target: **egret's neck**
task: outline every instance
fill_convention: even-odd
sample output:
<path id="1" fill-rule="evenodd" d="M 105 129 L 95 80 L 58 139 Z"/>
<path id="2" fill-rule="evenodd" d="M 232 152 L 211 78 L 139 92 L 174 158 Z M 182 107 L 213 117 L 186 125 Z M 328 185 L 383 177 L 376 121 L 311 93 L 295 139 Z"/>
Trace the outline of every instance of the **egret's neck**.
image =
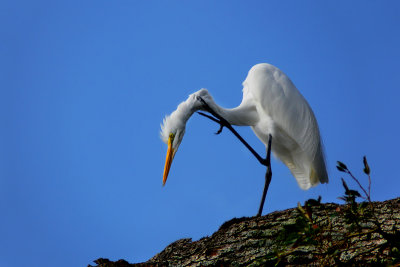
<path id="1" fill-rule="evenodd" d="M 195 98 L 190 96 L 187 100 L 179 104 L 177 108 L 171 115 L 175 121 L 179 122 L 185 125 L 188 120 L 193 114 L 195 112 L 198 110 L 197 105 Z"/>
<path id="2" fill-rule="evenodd" d="M 232 125 L 247 126 L 253 126 L 259 119 L 257 112 L 256 107 L 252 101 L 252 100 L 245 99 L 238 107 L 229 109 L 222 107 L 215 103 L 211 96 L 205 100 L 212 110 L 213 110 L 217 113 Z M 198 109 L 203 109 L 200 105 Z"/>
<path id="3" fill-rule="evenodd" d="M 171 115 L 171 119 L 184 127 L 187 121 L 193 114 L 195 112 L 203 109 L 202 105 L 197 97 L 199 96 L 203 98 L 212 109 L 225 119 L 231 124 L 234 125 L 252 126 L 259 120 L 258 115 L 254 104 L 251 99 L 244 99 L 241 104 L 237 107 L 232 109 L 227 109 L 222 107 L 215 103 L 212 97 L 207 90 L 203 89 L 191 95 L 190 95 L 188 99 L 180 104 L 177 108 Z"/>

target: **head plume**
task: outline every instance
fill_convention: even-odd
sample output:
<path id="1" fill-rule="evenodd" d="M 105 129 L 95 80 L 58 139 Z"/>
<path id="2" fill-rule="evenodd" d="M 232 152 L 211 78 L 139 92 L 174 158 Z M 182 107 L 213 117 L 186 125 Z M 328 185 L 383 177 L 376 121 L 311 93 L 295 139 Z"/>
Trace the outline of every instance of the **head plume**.
<path id="1" fill-rule="evenodd" d="M 164 119 L 163 118 L 163 123 L 159 126 L 161 126 L 160 137 L 164 143 L 168 144 L 168 140 L 171 133 L 175 135 L 178 131 L 179 130 L 183 130 L 184 132 L 185 127 L 185 123 L 182 119 L 177 116 L 177 111 L 175 111 L 170 115 L 166 115 Z"/>

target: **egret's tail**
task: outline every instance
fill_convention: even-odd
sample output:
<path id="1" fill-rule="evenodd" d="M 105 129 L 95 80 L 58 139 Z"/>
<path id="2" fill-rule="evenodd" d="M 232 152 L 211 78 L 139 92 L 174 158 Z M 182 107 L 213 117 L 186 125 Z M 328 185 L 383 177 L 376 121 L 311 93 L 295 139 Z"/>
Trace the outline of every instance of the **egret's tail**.
<path id="1" fill-rule="evenodd" d="M 292 174 L 296 179 L 300 188 L 306 190 L 321 183 L 328 183 L 329 179 L 327 174 L 325 160 L 322 149 L 319 148 L 313 160 L 310 163 L 310 160 L 304 152 L 300 150 L 294 151 L 289 155 L 284 156 L 280 155 L 280 160 L 288 167 Z"/>

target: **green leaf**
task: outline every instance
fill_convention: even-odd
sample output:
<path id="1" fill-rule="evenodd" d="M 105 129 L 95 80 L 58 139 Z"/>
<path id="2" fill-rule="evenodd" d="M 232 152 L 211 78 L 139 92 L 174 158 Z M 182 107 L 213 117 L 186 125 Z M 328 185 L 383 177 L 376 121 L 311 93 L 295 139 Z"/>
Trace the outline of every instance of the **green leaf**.
<path id="1" fill-rule="evenodd" d="M 342 172 L 346 172 L 346 170 L 339 166 L 336 166 L 338 170 Z"/>
<path id="2" fill-rule="evenodd" d="M 346 193 L 348 193 L 348 195 L 357 197 L 361 197 L 361 195 L 358 191 L 354 190 L 350 190 Z"/>
<path id="3" fill-rule="evenodd" d="M 337 165 L 338 163 L 337 167 L 339 167 L 345 170 L 348 170 L 347 166 L 343 163 L 339 161 L 337 161 Z"/>
<path id="4" fill-rule="evenodd" d="M 321 196 L 319 196 L 318 199 L 309 199 L 306 201 L 305 202 L 304 206 L 320 206 L 321 204 Z"/>
<path id="5" fill-rule="evenodd" d="M 343 178 L 341 178 L 343 186 L 345 189 L 346 194 L 348 194 L 349 190 L 348 186 L 347 185 L 347 184 Z"/>
<path id="6" fill-rule="evenodd" d="M 365 174 L 369 175 L 370 173 L 370 169 L 365 155 L 363 158 L 364 168 L 363 170 Z"/>

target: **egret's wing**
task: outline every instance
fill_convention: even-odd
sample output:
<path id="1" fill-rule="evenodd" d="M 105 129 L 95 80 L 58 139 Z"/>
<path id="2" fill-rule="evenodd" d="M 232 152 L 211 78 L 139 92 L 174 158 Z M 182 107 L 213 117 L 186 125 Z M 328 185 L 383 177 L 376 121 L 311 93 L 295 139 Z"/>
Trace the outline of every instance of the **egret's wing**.
<path id="1" fill-rule="evenodd" d="M 251 92 L 255 99 L 259 100 L 264 111 L 274 122 L 278 136 L 273 138 L 278 140 L 286 146 L 280 150 L 274 149 L 274 140 L 272 147 L 275 153 L 289 168 L 297 180 L 301 188 L 307 189 L 311 186 L 315 185 L 319 182 L 323 183 L 328 181 L 322 145 L 318 125 L 313 112 L 307 102 L 287 76 L 274 66 L 267 64 L 260 64 L 254 71 L 250 71 L 245 83 L 251 87 Z"/>

